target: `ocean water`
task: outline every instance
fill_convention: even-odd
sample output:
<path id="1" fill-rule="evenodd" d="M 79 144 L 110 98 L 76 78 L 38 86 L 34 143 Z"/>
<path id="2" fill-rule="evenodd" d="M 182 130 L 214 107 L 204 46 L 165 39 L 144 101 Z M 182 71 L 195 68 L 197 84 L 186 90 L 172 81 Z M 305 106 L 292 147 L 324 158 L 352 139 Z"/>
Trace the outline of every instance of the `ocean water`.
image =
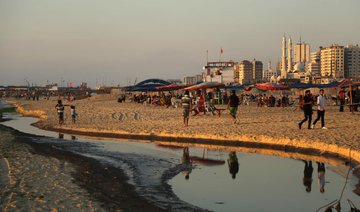
<path id="1" fill-rule="evenodd" d="M 20 116 L 16 114 L 5 114 L 13 120 L 0 123 L 5 126 L 42 137 L 31 137 L 33 142 L 42 143 L 51 143 L 54 147 L 99 160 L 124 170 L 129 177 L 129 183 L 133 185 L 141 196 L 145 197 L 153 204 L 179 211 L 187 211 L 191 210 L 200 211 L 204 209 L 215 211 L 292 211 L 297 212 L 314 211 L 335 200 L 339 199 L 342 189 L 345 188 L 341 201 L 342 211 L 349 211 L 350 207 L 346 200 L 349 199 L 360 208 L 360 198 L 354 191 L 360 184 L 359 179 L 350 173 L 348 180 L 345 184 L 347 171 L 352 168 L 336 158 L 322 158 L 316 155 L 279 154 L 279 156 L 257 154 L 239 149 L 234 149 L 239 165 L 235 176 L 231 174 L 228 163 L 230 149 L 226 147 L 208 148 L 189 146 L 189 155 L 193 160 L 191 165 L 184 166 L 182 160 L 184 146 L 172 146 L 161 143 L 145 141 L 101 139 L 95 138 L 85 138 L 41 130 L 29 125 L 38 119 Z M 312 161 L 313 170 L 310 193 L 306 191 L 303 182 L 305 164 L 303 160 Z M 325 163 L 325 191 L 321 193 L 318 178 L 317 161 Z M 7 107 L 4 103 L 0 103 L 0 107 Z M 189 178 L 184 178 L 188 172 Z"/>

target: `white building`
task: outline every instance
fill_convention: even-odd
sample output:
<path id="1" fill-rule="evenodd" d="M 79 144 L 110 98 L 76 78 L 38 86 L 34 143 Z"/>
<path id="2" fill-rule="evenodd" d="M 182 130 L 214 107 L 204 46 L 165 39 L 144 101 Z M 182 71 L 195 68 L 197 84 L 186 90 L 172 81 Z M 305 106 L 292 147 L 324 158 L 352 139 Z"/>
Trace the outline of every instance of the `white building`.
<path id="1" fill-rule="evenodd" d="M 344 65 L 345 55 L 345 51 L 344 46 L 341 46 L 334 44 L 332 46 L 320 49 L 320 64 L 321 68 L 320 71 L 321 77 L 327 78 L 331 78 L 335 80 L 339 80 L 343 78 L 344 78 L 344 71 L 345 67 Z M 327 80 L 330 81 L 332 80 Z"/>

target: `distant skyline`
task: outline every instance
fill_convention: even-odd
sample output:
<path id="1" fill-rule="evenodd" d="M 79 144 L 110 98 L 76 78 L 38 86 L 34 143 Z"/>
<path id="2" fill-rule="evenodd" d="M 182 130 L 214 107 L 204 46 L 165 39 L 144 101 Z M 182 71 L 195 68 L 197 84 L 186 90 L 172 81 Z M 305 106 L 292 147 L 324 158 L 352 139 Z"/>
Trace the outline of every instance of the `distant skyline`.
<path id="1" fill-rule="evenodd" d="M 281 56 L 281 44 L 282 36 L 291 37 L 294 45 L 300 39 L 310 45 L 311 52 L 316 51 L 320 46 L 360 44 L 360 25 L 359 0 L 238 0 L 217 1 L 213 0 L 180 1 L 170 0 L 110 0 L 106 1 L 94 0 L 63 0 L 59 1 L 41 0 L 0 0 L 0 85 L 25 85 L 27 80 L 30 84 L 63 83 L 71 82 L 76 86 L 85 81 L 94 88 L 95 84 L 119 85 L 124 86 L 150 78 L 177 79 L 201 73 L 206 61 L 206 50 L 209 54 L 209 61 L 218 61 L 220 57 L 220 49 L 223 48 L 222 60 L 232 60 L 239 62 L 256 58 L 264 63 L 264 69 L 270 59 L 274 69 Z"/>

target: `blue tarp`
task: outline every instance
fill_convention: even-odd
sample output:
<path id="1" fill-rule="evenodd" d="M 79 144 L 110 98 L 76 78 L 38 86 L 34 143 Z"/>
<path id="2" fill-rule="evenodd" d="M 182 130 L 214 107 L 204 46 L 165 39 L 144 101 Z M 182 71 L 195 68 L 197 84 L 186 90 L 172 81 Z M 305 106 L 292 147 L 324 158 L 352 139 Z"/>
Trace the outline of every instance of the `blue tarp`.
<path id="1" fill-rule="evenodd" d="M 246 87 L 253 86 L 250 84 L 243 84 L 241 85 L 229 85 L 224 87 L 224 89 L 229 90 L 242 90 Z"/>
<path id="2" fill-rule="evenodd" d="M 339 84 L 341 82 L 334 81 L 336 82 L 332 82 L 327 84 L 312 84 L 298 83 L 291 85 L 287 86 L 290 88 L 306 89 L 311 88 L 330 88 L 335 86 Z"/>
<path id="3" fill-rule="evenodd" d="M 169 82 L 159 79 L 147 79 L 133 86 L 130 86 L 126 87 L 126 90 L 129 91 L 144 91 L 142 92 L 151 91 L 159 91 L 155 88 L 161 86 L 167 85 L 171 84 Z"/>

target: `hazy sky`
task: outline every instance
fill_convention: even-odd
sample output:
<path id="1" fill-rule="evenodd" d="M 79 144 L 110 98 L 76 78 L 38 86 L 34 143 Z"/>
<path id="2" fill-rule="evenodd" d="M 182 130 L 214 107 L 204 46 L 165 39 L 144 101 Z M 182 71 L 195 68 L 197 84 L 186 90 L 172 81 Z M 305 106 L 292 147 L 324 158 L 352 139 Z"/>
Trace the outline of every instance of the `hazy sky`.
<path id="1" fill-rule="evenodd" d="M 104 83 L 123 86 L 149 78 L 158 78 L 167 79 L 172 78 L 181 79 L 186 75 L 200 74 L 206 62 L 206 50 L 209 50 L 209 60 L 217 62 L 220 58 L 220 47 L 225 50 L 220 59 L 237 61 L 257 59 L 263 61 L 265 67 L 270 58 L 274 66 L 281 56 L 281 40 L 284 33 L 293 38 L 293 43 L 297 42 L 301 34 L 302 40 L 310 44 L 311 51 L 315 51 L 320 46 L 330 46 L 333 42 L 341 45 L 360 44 L 360 0 L 190 0 L 0 0 L 0 85 L 22 85 L 27 81 L 40 85 L 50 82 L 72 82 L 76 85 L 82 81 L 87 82 L 92 86 Z"/>

